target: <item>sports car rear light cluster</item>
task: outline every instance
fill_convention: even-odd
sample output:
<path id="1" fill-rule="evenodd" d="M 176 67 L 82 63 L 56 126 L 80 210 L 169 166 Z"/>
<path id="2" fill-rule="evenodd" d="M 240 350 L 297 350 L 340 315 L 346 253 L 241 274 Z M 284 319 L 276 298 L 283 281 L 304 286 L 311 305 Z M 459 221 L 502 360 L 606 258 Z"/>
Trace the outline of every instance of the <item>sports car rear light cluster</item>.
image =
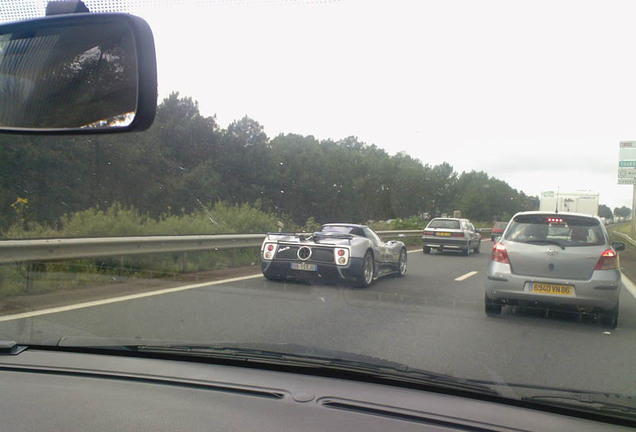
<path id="1" fill-rule="evenodd" d="M 595 267 L 594 270 L 613 270 L 618 269 L 618 258 L 616 252 L 611 249 L 607 249 L 602 253 L 600 258 Z"/>
<path id="2" fill-rule="evenodd" d="M 493 247 L 490 259 L 495 262 L 503 263 L 506 264 L 510 264 L 509 257 L 506 248 L 503 244 L 499 242 Z"/>
<path id="3" fill-rule="evenodd" d="M 334 251 L 334 256 L 336 264 L 342 266 L 347 265 L 349 262 L 349 258 L 350 254 L 349 249 L 345 248 L 335 248 Z"/>
<path id="4" fill-rule="evenodd" d="M 273 259 L 276 253 L 277 245 L 278 244 L 272 243 L 265 243 L 263 247 L 262 253 L 263 259 L 268 260 L 269 260 Z"/>

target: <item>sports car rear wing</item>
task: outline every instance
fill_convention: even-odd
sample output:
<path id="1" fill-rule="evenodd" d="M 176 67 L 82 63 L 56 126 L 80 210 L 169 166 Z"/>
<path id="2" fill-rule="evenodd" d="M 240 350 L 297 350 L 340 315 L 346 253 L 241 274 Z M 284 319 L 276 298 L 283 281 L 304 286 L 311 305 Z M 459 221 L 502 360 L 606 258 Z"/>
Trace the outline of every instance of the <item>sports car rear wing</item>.
<path id="1" fill-rule="evenodd" d="M 321 240 L 346 239 L 350 242 L 355 236 L 351 234 L 341 233 L 331 233 L 315 232 L 311 234 L 307 233 L 295 233 L 273 232 L 269 232 L 267 235 L 267 240 L 280 240 L 285 237 L 296 237 L 301 242 L 310 240 L 318 244 Z"/>

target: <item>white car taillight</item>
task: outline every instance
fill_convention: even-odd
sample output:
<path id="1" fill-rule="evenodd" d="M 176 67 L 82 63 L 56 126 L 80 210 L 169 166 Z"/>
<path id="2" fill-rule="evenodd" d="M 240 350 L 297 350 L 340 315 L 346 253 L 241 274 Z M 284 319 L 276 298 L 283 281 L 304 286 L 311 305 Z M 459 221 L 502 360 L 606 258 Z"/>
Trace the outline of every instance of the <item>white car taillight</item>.
<path id="1" fill-rule="evenodd" d="M 349 249 L 345 248 L 335 248 L 334 251 L 334 258 L 337 265 L 343 266 L 348 264 L 349 262 L 349 258 L 350 254 Z"/>
<path id="2" fill-rule="evenodd" d="M 618 258 L 616 252 L 612 249 L 607 249 L 602 253 L 600 258 L 595 267 L 594 270 L 614 270 L 618 269 Z"/>
<path id="3" fill-rule="evenodd" d="M 262 252 L 262 258 L 266 260 L 272 260 L 276 254 L 277 244 L 273 243 L 266 243 L 263 245 Z"/>
<path id="4" fill-rule="evenodd" d="M 493 247 L 490 259 L 495 262 L 503 263 L 506 264 L 510 264 L 508 254 L 506 248 L 503 244 L 499 242 Z"/>

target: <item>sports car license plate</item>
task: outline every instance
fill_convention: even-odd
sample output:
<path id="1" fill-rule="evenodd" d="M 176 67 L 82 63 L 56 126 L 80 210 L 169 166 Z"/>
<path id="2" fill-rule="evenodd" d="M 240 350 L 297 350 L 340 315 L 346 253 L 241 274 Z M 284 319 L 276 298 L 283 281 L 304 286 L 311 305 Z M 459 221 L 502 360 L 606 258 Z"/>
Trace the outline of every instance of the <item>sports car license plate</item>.
<path id="1" fill-rule="evenodd" d="M 570 296 L 574 295 L 573 285 L 554 284 L 533 282 L 528 284 L 528 291 L 533 293 L 555 295 Z"/>
<path id="2" fill-rule="evenodd" d="M 439 236 L 449 236 L 452 234 L 448 232 L 436 232 L 436 235 Z"/>
<path id="3" fill-rule="evenodd" d="M 317 265 L 313 264 L 303 263 L 292 262 L 290 265 L 292 270 L 311 271 L 317 271 Z"/>

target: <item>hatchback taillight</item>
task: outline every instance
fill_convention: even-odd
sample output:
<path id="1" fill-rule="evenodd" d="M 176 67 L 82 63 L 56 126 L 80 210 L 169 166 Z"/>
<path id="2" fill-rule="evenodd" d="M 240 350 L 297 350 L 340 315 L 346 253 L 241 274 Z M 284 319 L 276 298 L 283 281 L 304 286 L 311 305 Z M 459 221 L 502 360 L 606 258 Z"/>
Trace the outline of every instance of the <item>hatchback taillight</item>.
<path id="1" fill-rule="evenodd" d="M 503 263 L 506 264 L 510 264 L 508 254 L 506 248 L 503 244 L 499 242 L 493 247 L 490 259 L 495 262 Z"/>
<path id="2" fill-rule="evenodd" d="M 430 235 L 430 236 L 434 235 L 434 231 L 425 231 L 427 230 L 423 231 L 423 235 Z"/>
<path id="3" fill-rule="evenodd" d="M 451 236 L 454 237 L 464 237 L 464 233 L 462 232 L 460 233 L 452 233 Z"/>
<path id="4" fill-rule="evenodd" d="M 595 267 L 594 270 L 614 270 L 618 269 L 618 258 L 616 252 L 612 249 L 607 249 L 602 253 L 600 258 Z"/>

